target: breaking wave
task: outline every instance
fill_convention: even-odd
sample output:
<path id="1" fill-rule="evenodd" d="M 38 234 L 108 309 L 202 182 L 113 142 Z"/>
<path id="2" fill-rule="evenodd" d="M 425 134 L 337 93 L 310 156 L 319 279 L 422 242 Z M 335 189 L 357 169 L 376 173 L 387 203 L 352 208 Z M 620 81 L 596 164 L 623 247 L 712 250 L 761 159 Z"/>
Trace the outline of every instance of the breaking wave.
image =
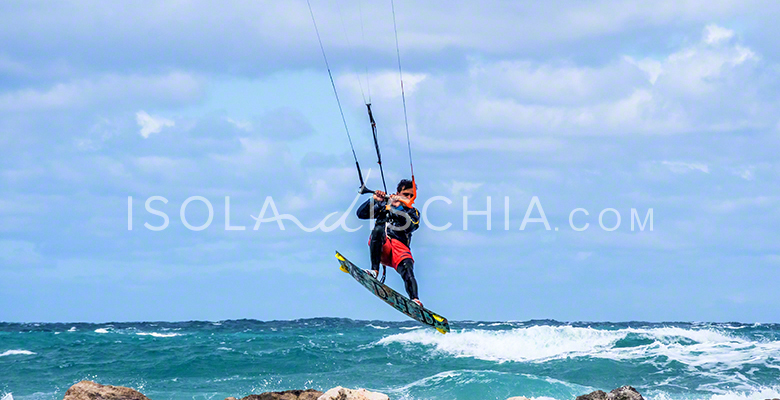
<path id="1" fill-rule="evenodd" d="M 547 326 L 543 325 L 494 331 L 477 329 L 453 332 L 447 335 L 441 335 L 430 330 L 417 330 L 388 336 L 380 340 L 380 344 L 402 343 L 432 346 L 437 351 L 457 357 L 472 357 L 477 359 L 493 361 L 542 362 L 564 358 L 587 357 L 622 360 L 663 356 L 690 366 L 720 365 L 731 369 L 747 363 L 777 363 L 780 358 L 780 341 L 774 340 L 758 341 L 744 338 L 714 329 L 688 329 L 676 327 L 668 327 L 644 329 L 629 328 L 609 330 L 567 326 Z"/>
<path id="2" fill-rule="evenodd" d="M 9 350 L 2 353 L 0 353 L 0 357 L 10 356 L 15 355 L 35 355 L 36 353 L 31 351 L 25 350 Z"/>

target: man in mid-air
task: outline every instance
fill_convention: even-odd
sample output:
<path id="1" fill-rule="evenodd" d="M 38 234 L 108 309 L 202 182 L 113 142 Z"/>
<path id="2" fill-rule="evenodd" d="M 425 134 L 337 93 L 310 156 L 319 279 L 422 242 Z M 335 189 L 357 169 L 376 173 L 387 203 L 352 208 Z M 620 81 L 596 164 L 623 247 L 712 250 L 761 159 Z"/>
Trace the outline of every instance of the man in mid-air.
<path id="1" fill-rule="evenodd" d="M 373 197 L 362 204 L 357 210 L 357 217 L 361 219 L 376 219 L 375 226 L 371 233 L 369 241 L 371 264 L 371 269 L 366 271 L 374 277 L 378 277 L 380 264 L 392 267 L 401 275 L 405 284 L 405 288 L 411 300 L 422 307 L 422 303 L 419 299 L 417 285 L 413 270 L 414 261 L 410 249 L 410 245 L 412 234 L 419 226 L 420 214 L 416 208 L 406 206 L 400 199 L 412 199 L 416 193 L 413 181 L 404 178 L 398 183 L 396 194 L 388 196 L 384 191 L 375 191 Z"/>

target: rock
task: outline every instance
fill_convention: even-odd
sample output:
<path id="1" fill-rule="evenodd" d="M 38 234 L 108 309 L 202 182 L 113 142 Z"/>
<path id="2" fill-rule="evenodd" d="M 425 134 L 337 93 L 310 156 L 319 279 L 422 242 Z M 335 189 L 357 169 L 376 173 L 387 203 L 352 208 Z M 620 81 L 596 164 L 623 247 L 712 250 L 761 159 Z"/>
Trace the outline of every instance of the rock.
<path id="1" fill-rule="evenodd" d="M 340 387 L 333 388 L 321 395 L 317 400 L 389 400 L 389 396 L 381 393 L 373 392 L 363 389 L 357 389 L 357 390 L 345 388 L 338 386 Z"/>
<path id="2" fill-rule="evenodd" d="M 127 387 L 103 385 L 90 381 L 85 380 L 77 383 L 70 387 L 66 392 L 63 400 L 149 400 L 146 396 L 135 390 Z"/>
<path id="3" fill-rule="evenodd" d="M 634 388 L 626 385 L 616 389 L 612 390 L 607 396 L 607 400 L 644 400 L 640 393 Z"/>
<path id="4" fill-rule="evenodd" d="M 630 386 L 624 386 L 613 390 L 609 393 L 605 393 L 604 391 L 598 390 L 586 395 L 578 396 L 575 400 L 644 400 L 643 398 L 636 389 Z"/>
<path id="5" fill-rule="evenodd" d="M 598 390 L 587 394 L 576 397 L 576 400 L 606 400 L 607 395 L 604 391 L 600 390 Z"/>
<path id="6" fill-rule="evenodd" d="M 254 394 L 245 397 L 240 400 L 316 400 L 324 393 L 320 391 L 312 389 L 305 390 L 291 390 L 279 392 L 266 392 L 258 395 Z M 224 400 L 237 400 L 234 398 L 230 397 Z"/>

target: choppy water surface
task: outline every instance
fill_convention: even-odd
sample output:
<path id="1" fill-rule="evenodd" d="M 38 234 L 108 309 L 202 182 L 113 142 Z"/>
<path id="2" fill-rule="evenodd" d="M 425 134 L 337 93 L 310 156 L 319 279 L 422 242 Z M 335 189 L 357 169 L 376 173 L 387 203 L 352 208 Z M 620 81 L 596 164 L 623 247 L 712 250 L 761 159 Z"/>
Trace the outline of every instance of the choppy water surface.
<path id="1" fill-rule="evenodd" d="M 627 384 L 634 386 L 648 399 L 760 400 L 780 397 L 780 324 L 642 323 L 562 323 L 554 321 L 504 322 L 452 322 L 453 333 L 443 335 L 412 322 L 356 321 L 344 319 L 311 319 L 267 322 L 248 320 L 213 322 L 78 324 L 0 324 L 0 400 L 61 399 L 69 386 L 83 379 L 135 388 L 153 399 L 220 399 L 270 391 L 309 388 L 325 390 L 335 386 L 363 387 L 390 395 L 394 399 L 505 399 L 511 396 L 568 400 L 597 389 L 608 390 Z"/>

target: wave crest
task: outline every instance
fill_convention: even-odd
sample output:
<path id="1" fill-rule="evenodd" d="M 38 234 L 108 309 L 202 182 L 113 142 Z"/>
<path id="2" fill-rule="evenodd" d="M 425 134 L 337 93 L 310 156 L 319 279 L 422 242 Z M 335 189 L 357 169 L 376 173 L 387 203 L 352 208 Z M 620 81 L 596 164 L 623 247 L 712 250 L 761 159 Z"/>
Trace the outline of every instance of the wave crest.
<path id="1" fill-rule="evenodd" d="M 0 354 L 0 357 L 2 357 L 14 355 L 35 355 L 36 353 L 31 351 L 25 350 L 8 350 Z"/>
<path id="2" fill-rule="evenodd" d="M 761 364 L 780 369 L 780 341 L 754 341 L 710 328 L 702 329 L 690 329 L 675 327 L 665 327 L 641 329 L 631 328 L 608 330 L 583 327 L 541 325 L 503 330 L 466 329 L 443 335 L 427 330 L 418 330 L 391 335 L 381 339 L 379 343 L 385 345 L 394 343 L 415 344 L 434 347 L 436 351 L 455 357 L 471 357 L 483 360 L 502 362 L 545 362 L 558 359 L 584 357 L 618 360 L 663 358 L 680 362 L 691 367 L 707 366 L 727 369 L 736 368 L 746 364 Z"/>

